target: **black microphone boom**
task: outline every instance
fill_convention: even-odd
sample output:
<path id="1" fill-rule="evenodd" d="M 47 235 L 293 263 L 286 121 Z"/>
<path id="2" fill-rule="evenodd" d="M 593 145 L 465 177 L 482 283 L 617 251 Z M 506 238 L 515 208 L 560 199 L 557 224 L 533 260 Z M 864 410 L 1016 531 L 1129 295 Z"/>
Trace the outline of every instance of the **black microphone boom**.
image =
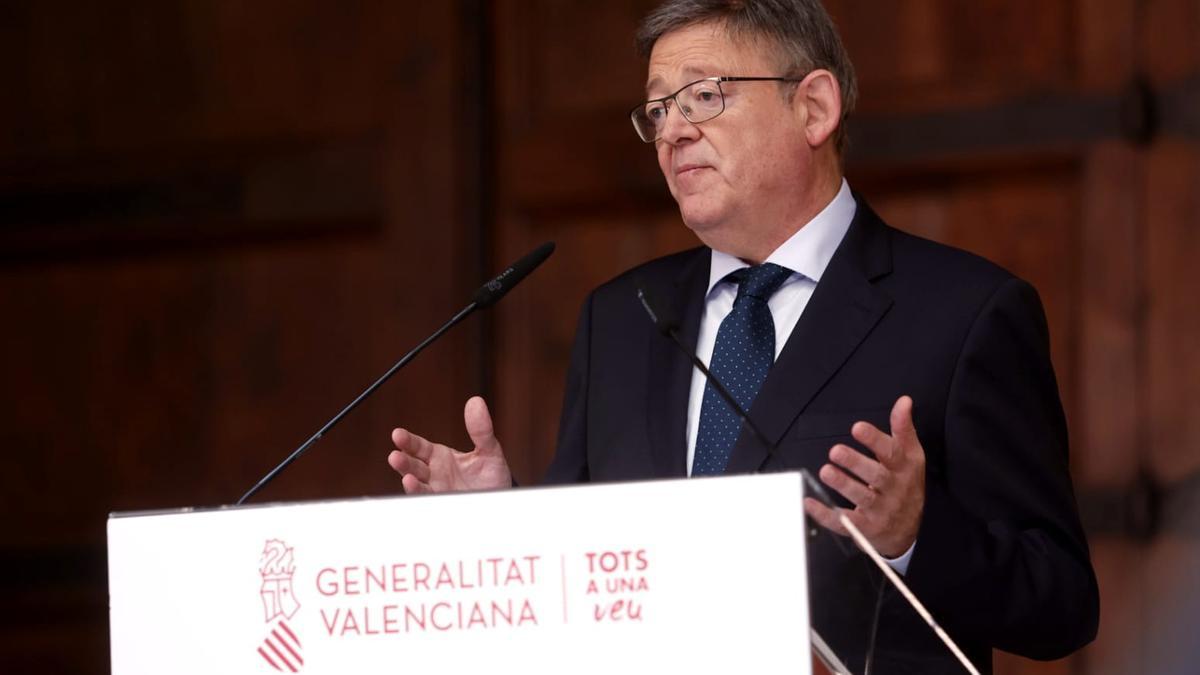
<path id="1" fill-rule="evenodd" d="M 410 351 L 304 443 L 267 474 L 235 503 L 241 505 L 265 486 L 320 439 L 350 412 L 366 399 L 425 348 L 476 310 L 491 306 L 526 277 L 553 253 L 556 245 L 552 242 L 546 242 L 527 254 L 476 291 L 471 302 L 437 330 Z"/>
<path id="2" fill-rule="evenodd" d="M 740 420 L 754 435 L 757 441 L 773 455 L 774 446 L 748 416 L 746 412 L 718 378 L 714 376 L 696 354 L 682 343 L 677 334 L 677 320 L 672 316 L 662 314 L 653 297 L 642 288 L 638 288 L 637 293 L 643 307 L 661 334 L 669 338 L 702 374 Z"/>
<path id="3" fill-rule="evenodd" d="M 748 413 L 695 353 L 682 343 L 678 336 L 678 320 L 672 315 L 664 314 L 654 296 L 644 289 L 639 287 L 637 293 L 642 305 L 659 332 L 671 340 L 676 346 L 704 376 L 708 384 L 712 385 L 714 389 L 767 452 L 767 460 L 775 455 L 777 444 L 769 441 L 766 436 L 750 417 Z M 839 508 L 831 495 L 811 474 L 807 469 L 801 468 L 800 472 L 805 483 L 814 494 L 827 506 L 834 509 Z M 840 540 L 836 540 L 840 548 L 842 546 Z"/>
<path id="4" fill-rule="evenodd" d="M 656 298 L 639 286 L 637 293 L 640 302 L 659 332 L 673 342 L 682 354 L 688 357 L 694 367 L 702 373 L 706 380 L 739 418 L 743 425 L 752 432 L 755 438 L 768 452 L 767 458 L 774 456 L 776 445 L 767 440 L 766 436 L 749 417 L 748 413 L 732 395 L 718 378 L 707 367 L 699 357 L 680 340 L 677 333 L 678 321 L 674 315 L 665 314 L 660 310 L 663 305 L 656 303 Z M 835 673 L 850 672 L 843 667 L 835 667 L 840 661 L 815 628 L 810 628 L 815 652 L 822 659 L 829 670 Z M 836 505 L 832 498 L 805 468 L 800 468 L 802 479 L 817 495 L 819 499 L 828 506 L 836 509 Z M 836 537 L 833 542 L 845 553 L 849 553 L 848 548 Z"/>

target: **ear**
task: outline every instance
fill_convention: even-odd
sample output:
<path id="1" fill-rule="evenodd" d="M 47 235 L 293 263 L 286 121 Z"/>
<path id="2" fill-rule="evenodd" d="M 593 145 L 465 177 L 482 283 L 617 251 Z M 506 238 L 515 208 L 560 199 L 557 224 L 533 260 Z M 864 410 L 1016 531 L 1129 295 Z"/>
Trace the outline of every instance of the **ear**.
<path id="1" fill-rule="evenodd" d="M 842 101 L 840 87 L 836 77 L 829 70 L 820 69 L 810 72 L 797 87 L 795 103 L 799 111 L 805 111 L 802 119 L 808 143 L 812 148 L 820 147 L 830 141 L 841 122 L 842 114 Z"/>

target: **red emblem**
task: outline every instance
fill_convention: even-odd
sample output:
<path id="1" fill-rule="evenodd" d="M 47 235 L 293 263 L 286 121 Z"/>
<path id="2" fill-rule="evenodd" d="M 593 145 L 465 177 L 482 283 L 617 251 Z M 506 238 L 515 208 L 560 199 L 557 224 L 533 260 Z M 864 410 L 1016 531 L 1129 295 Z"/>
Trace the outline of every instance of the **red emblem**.
<path id="1" fill-rule="evenodd" d="M 264 610 L 264 621 L 270 630 L 256 651 L 276 671 L 298 673 L 304 663 L 301 653 L 301 642 L 288 623 L 300 608 L 299 602 L 295 596 L 292 582 L 295 569 L 293 549 L 280 540 L 270 539 L 265 544 L 259 566 L 262 583 L 260 594 Z"/>

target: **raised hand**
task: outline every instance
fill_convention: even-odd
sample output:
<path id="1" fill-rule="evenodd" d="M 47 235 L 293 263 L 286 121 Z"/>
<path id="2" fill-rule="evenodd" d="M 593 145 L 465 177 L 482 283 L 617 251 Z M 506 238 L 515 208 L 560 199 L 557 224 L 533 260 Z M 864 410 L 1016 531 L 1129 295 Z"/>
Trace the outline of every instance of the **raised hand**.
<path id="1" fill-rule="evenodd" d="M 503 488 L 512 486 L 511 474 L 500 443 L 495 436 L 491 416 L 483 398 L 473 397 L 465 404 L 464 419 L 466 429 L 475 446 L 472 451 L 463 453 L 444 445 L 431 442 L 403 428 L 397 428 L 392 433 L 392 441 L 397 449 L 388 454 L 388 463 L 401 477 L 406 494 Z"/>
<path id="2" fill-rule="evenodd" d="M 915 542 L 920 524 L 925 498 L 925 453 L 918 439 L 912 419 L 913 401 L 907 396 L 901 396 L 894 405 L 890 418 L 891 434 L 886 434 L 869 423 L 860 421 L 851 428 L 852 436 L 875 454 L 875 460 L 843 444 L 834 445 L 829 454 L 830 463 L 823 466 L 819 473 L 820 480 L 855 505 L 854 509 L 841 509 L 849 519 L 883 555 L 894 559 L 905 553 Z M 841 535 L 848 535 L 834 511 L 813 498 L 805 498 L 805 510 L 821 525 Z"/>

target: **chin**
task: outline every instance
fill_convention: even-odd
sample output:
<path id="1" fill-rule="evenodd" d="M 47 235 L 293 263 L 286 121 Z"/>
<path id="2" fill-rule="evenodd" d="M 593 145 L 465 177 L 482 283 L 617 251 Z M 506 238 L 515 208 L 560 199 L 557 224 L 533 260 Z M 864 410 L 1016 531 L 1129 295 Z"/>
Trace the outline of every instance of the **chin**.
<path id="1" fill-rule="evenodd" d="M 705 246 L 742 258 L 747 258 L 748 252 L 742 250 L 744 243 L 737 230 L 740 226 L 724 211 L 713 209 L 694 209 L 681 205 L 681 215 L 685 224 Z"/>
<path id="2" fill-rule="evenodd" d="M 727 229 L 721 226 L 719 222 L 701 221 L 692 220 L 684 213 L 684 221 L 687 226 L 703 244 L 713 249 L 730 252 L 732 242 Z"/>
<path id="3" fill-rule="evenodd" d="M 720 204 L 715 204 L 699 196 L 683 199 L 678 201 L 681 217 L 685 224 L 699 236 L 703 239 L 705 232 L 718 228 L 727 218 L 726 209 L 722 208 Z"/>

